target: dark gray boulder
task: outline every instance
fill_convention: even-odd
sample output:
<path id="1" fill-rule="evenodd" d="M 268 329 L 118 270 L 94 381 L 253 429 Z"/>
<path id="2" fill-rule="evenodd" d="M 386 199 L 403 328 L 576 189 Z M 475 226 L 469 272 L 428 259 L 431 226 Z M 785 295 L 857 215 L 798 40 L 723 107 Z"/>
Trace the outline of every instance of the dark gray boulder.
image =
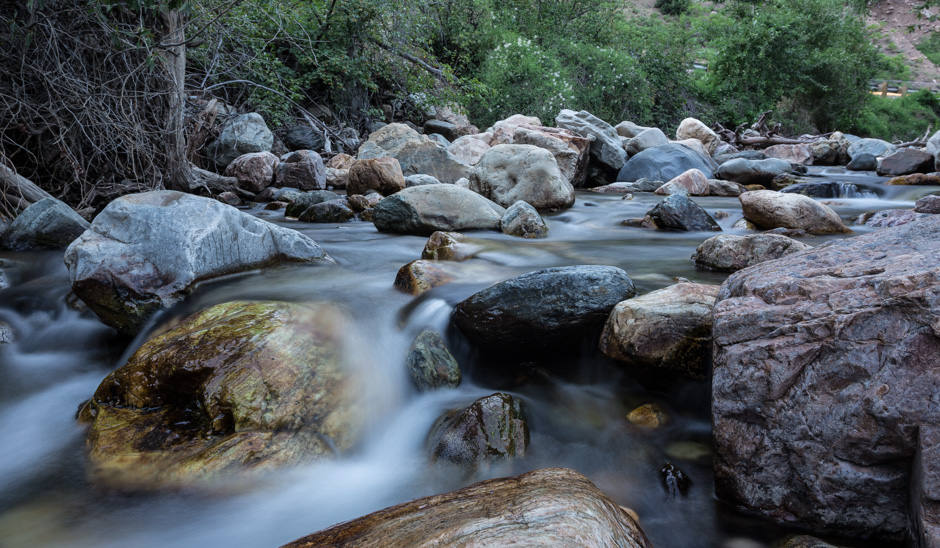
<path id="1" fill-rule="evenodd" d="M 767 186 L 776 177 L 792 170 L 791 164 L 787 161 L 775 158 L 768 158 L 764 160 L 750 160 L 742 158 L 738 158 L 723 163 L 714 174 L 717 178 L 736 182 L 743 185 L 758 184 Z"/>
<path id="2" fill-rule="evenodd" d="M 875 171 L 879 165 L 876 157 L 869 153 L 859 153 L 846 165 L 846 170 L 857 171 Z"/>
<path id="3" fill-rule="evenodd" d="M 385 198 L 375 206 L 373 221 L 377 229 L 383 232 L 391 232 L 429 236 L 436 231 L 499 230 L 501 218 L 505 214 L 505 209 L 484 197 L 470 190 L 451 184 L 441 184 L 410 187 Z"/>
<path id="4" fill-rule="evenodd" d="M 542 269 L 512 278 L 494 285 L 457 304 L 453 316 L 454 323 L 471 341 L 487 350 L 499 350 L 524 353 L 540 350 L 579 345 L 581 336 L 601 329 L 610 311 L 618 303 L 635 295 L 634 285 L 624 270 L 610 266 L 583 265 Z"/>
<path id="5" fill-rule="evenodd" d="M 286 133 L 284 137 L 284 143 L 291 151 L 304 150 L 318 151 L 323 150 L 325 143 L 325 138 L 323 133 L 315 130 L 308 125 L 299 125 L 290 128 Z"/>
<path id="6" fill-rule="evenodd" d="M 865 191 L 861 191 L 857 185 L 851 183 L 828 181 L 820 182 L 808 182 L 792 184 L 781 189 L 780 192 L 785 193 L 799 194 L 813 198 L 835 198 L 858 197 Z"/>
<path id="7" fill-rule="evenodd" d="M 646 213 L 655 223 L 658 228 L 666 230 L 697 231 L 722 231 L 717 221 L 700 206 L 685 194 L 677 193 L 669 196 Z"/>
<path id="8" fill-rule="evenodd" d="M 713 178 L 716 165 L 713 161 L 680 144 L 670 143 L 661 146 L 645 149 L 629 159 L 618 173 L 616 181 L 621 182 L 633 182 L 644 178 L 656 181 L 669 181 L 686 171 L 690 169 L 697 169 L 703 172 L 707 178 Z"/>
<path id="9" fill-rule="evenodd" d="M 934 156 L 920 150 L 909 148 L 903 148 L 884 158 L 877 166 L 877 174 L 884 176 L 894 176 L 905 175 L 913 173 L 928 173 L 934 171 Z"/>
<path id="10" fill-rule="evenodd" d="M 440 417 L 432 427 L 428 437 L 428 447 L 432 460 L 441 460 L 465 467 L 472 468 L 489 461 L 524 456 L 529 442 L 529 430 L 521 400 L 505 393 L 496 393 L 476 401 L 467 408 L 453 410 Z"/>
<path id="11" fill-rule="evenodd" d="M 712 409 L 716 492 L 724 501 L 801 526 L 856 535 L 901 536 L 907 531 L 912 463 L 918 444 L 918 426 L 940 424 L 940 369 L 936 368 L 940 347 L 940 282 L 940 217 L 931 216 L 908 224 L 842 240 L 739 271 L 727 279 L 718 296 L 713 315 L 714 361 Z"/>
<path id="12" fill-rule="evenodd" d="M 17 251 L 32 249 L 64 249 L 89 227 L 89 223 L 64 203 L 54 198 L 43 198 L 21 212 L 0 237 L 0 246 L 6 249 Z"/>
<path id="13" fill-rule="evenodd" d="M 308 208 L 316 204 L 335 200 L 342 199 L 342 196 L 331 191 L 323 190 L 315 190 L 302 193 L 294 194 L 288 194 L 289 204 L 285 211 L 285 216 L 290 217 L 297 218 Z"/>
<path id="14" fill-rule="evenodd" d="M 295 231 L 274 225 L 214 200 L 174 191 L 156 191 L 124 196 L 113 201 L 98 215 L 87 230 L 66 249 L 65 256 L 73 290 L 103 322 L 130 336 L 139 332 L 155 313 L 183 299 L 201 281 L 276 264 L 282 261 L 333 263 L 332 259 L 310 238 Z"/>

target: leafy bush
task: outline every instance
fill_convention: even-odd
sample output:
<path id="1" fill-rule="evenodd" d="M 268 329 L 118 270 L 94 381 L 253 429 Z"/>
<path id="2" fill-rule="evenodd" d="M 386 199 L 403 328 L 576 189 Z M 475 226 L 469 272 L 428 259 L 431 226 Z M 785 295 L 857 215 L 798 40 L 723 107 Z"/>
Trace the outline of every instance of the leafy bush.
<path id="1" fill-rule="evenodd" d="M 888 140 L 910 141 L 922 137 L 930 125 L 936 130 L 940 125 L 940 98 L 927 90 L 922 90 L 899 98 L 872 96 L 869 102 L 862 111 L 855 124 L 849 127 L 848 131 L 864 137 L 873 137 Z"/>
<path id="2" fill-rule="evenodd" d="M 923 38 L 917 45 L 917 49 L 927 57 L 934 64 L 940 65 L 940 34 L 934 32 Z"/>
<path id="3" fill-rule="evenodd" d="M 835 129 L 852 121 L 858 114 L 868 97 L 868 80 L 873 76 L 877 63 L 877 51 L 868 39 L 860 15 L 837 0 L 772 0 L 756 5 L 740 2 L 729 7 L 727 17 L 710 17 L 701 28 L 717 52 L 704 83 L 704 90 L 716 106 L 720 120 L 731 125 L 753 120 L 762 110 L 774 109 L 783 99 L 792 112 L 780 114 L 797 118 L 806 117 L 820 130 Z"/>
<path id="4" fill-rule="evenodd" d="M 691 0 L 656 0 L 655 5 L 656 8 L 660 9 L 663 14 L 677 16 L 688 12 L 691 5 Z"/>

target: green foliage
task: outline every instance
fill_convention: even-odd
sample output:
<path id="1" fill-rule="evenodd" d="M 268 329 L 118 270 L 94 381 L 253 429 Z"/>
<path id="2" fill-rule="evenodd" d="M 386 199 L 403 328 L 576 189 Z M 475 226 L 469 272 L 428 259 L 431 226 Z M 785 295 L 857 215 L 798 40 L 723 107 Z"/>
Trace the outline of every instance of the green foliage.
<path id="1" fill-rule="evenodd" d="M 918 50 L 922 53 L 933 63 L 940 66 L 940 33 L 933 32 L 922 39 L 916 46 Z"/>
<path id="2" fill-rule="evenodd" d="M 719 120 L 732 126 L 755 118 L 760 112 L 783 105 L 790 109 L 781 116 L 808 119 L 820 130 L 832 129 L 853 121 L 867 100 L 868 81 L 874 74 L 877 64 L 877 52 L 868 39 L 860 16 L 840 0 L 771 0 L 755 5 L 740 2 L 728 7 L 727 16 L 711 18 L 702 25 L 703 34 L 710 37 L 717 54 L 704 81 L 703 89 L 716 107 Z"/>
<path id="3" fill-rule="evenodd" d="M 873 96 L 857 118 L 855 124 L 849 127 L 848 131 L 864 137 L 873 137 L 882 139 L 907 141 L 916 139 L 922 136 L 930 126 L 934 128 L 940 127 L 940 98 L 927 90 L 922 90 L 899 98 Z"/>
<path id="4" fill-rule="evenodd" d="M 663 14 L 677 16 L 688 12 L 691 5 L 691 0 L 656 0 L 655 7 L 661 10 Z"/>
<path id="5" fill-rule="evenodd" d="M 877 65 L 877 71 L 873 77 L 888 80 L 909 80 L 911 77 L 911 70 L 903 54 L 899 54 L 891 56 L 883 54 L 879 54 Z"/>

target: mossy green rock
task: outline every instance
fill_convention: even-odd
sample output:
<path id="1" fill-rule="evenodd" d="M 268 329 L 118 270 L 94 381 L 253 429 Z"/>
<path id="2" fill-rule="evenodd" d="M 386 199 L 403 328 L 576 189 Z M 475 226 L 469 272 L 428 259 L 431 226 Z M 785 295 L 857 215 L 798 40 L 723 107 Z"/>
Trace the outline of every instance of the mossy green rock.
<path id="1" fill-rule="evenodd" d="M 410 374 L 415 385 L 419 391 L 423 392 L 445 387 L 456 388 L 461 383 L 461 373 L 458 363 L 448 349 L 441 335 L 435 331 L 425 329 L 415 340 L 411 346 L 406 358 L 406 363 Z"/>
<path id="2" fill-rule="evenodd" d="M 120 489 L 171 488 L 203 483 L 236 473 L 259 472 L 321 458 L 350 448 L 356 441 L 362 420 L 355 378 L 342 364 L 342 335 L 348 328 L 346 317 L 332 305 L 273 302 L 231 302 L 215 306 L 191 316 L 171 330 L 148 341 L 129 359 L 128 363 L 105 378 L 81 415 L 94 421 L 87 439 L 90 477 L 97 483 Z"/>

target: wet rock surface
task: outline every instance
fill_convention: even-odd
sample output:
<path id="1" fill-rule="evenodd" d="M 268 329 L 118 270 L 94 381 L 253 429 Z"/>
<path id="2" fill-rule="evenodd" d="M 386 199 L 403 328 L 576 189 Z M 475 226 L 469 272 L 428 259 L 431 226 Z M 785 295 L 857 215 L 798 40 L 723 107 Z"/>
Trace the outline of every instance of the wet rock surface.
<path id="1" fill-rule="evenodd" d="M 937 424 L 940 412 L 932 402 L 940 383 L 933 361 L 940 349 L 937 263 L 940 258 L 940 218 L 932 216 L 900 227 L 885 229 L 751 267 L 732 275 L 723 286 L 714 309 L 714 350 L 713 403 L 716 487 L 719 497 L 770 516 L 814 528 L 824 528 L 848 534 L 901 535 L 907 526 L 912 461 L 917 445 L 917 424 Z"/>
<path id="2" fill-rule="evenodd" d="M 760 228 L 765 229 L 784 228 L 804 230 L 812 234 L 846 233 L 851 232 L 832 209 L 808 197 L 797 194 L 789 194 L 767 190 L 757 190 L 743 193 L 739 197 L 746 218 Z"/>
<path id="3" fill-rule="evenodd" d="M 461 373 L 458 363 L 448 349 L 442 337 L 437 331 L 425 330 L 414 341 L 408 351 L 405 362 L 412 379 L 417 389 L 422 392 L 443 388 L 454 388 L 460 385 L 461 379 Z"/>
<path id="4" fill-rule="evenodd" d="M 522 400 L 505 393 L 496 393 L 473 402 L 468 408 L 452 410 L 440 417 L 432 427 L 427 440 L 429 454 L 433 461 L 443 461 L 467 468 L 476 468 L 482 464 L 525 455 L 529 442 L 529 431 Z"/>
<path id="5" fill-rule="evenodd" d="M 810 246 L 792 238 L 783 235 L 765 233 L 748 235 L 720 235 L 710 238 L 698 246 L 692 257 L 693 262 L 697 265 L 707 268 L 726 271 L 736 271 L 766 261 L 775 259 L 810 248 Z"/>
<path id="6" fill-rule="evenodd" d="M 665 230 L 698 231 L 721 231 L 719 224 L 700 206 L 684 194 L 672 194 L 647 212 L 647 216 L 654 221 L 656 227 Z"/>
<path id="7" fill-rule="evenodd" d="M 548 233 L 548 228 L 544 221 L 534 207 L 523 201 L 518 201 L 511 206 L 507 210 L 501 221 L 501 230 L 506 234 L 531 239 L 538 239 L 547 237 Z"/>
<path id="8" fill-rule="evenodd" d="M 588 479 L 573 470 L 556 468 L 539 470 L 518 476 L 484 481 L 453 492 L 420 499 L 382 510 L 356 520 L 335 526 L 288 544 L 283 548 L 311 548 L 317 545 L 379 547 L 409 546 L 417 548 L 446 545 L 489 546 L 549 546 L 561 548 L 599 548 L 613 546 L 628 548 L 650 548 L 650 544 L 634 519 L 593 485 Z"/>
<path id="9" fill-rule="evenodd" d="M 379 231 L 423 235 L 429 235 L 436 231 L 499 230 L 501 219 L 505 212 L 503 208 L 484 197 L 470 190 L 454 185 L 440 184 L 442 185 L 427 185 L 407 188 L 384 199 L 374 208 L 374 222 Z"/>

